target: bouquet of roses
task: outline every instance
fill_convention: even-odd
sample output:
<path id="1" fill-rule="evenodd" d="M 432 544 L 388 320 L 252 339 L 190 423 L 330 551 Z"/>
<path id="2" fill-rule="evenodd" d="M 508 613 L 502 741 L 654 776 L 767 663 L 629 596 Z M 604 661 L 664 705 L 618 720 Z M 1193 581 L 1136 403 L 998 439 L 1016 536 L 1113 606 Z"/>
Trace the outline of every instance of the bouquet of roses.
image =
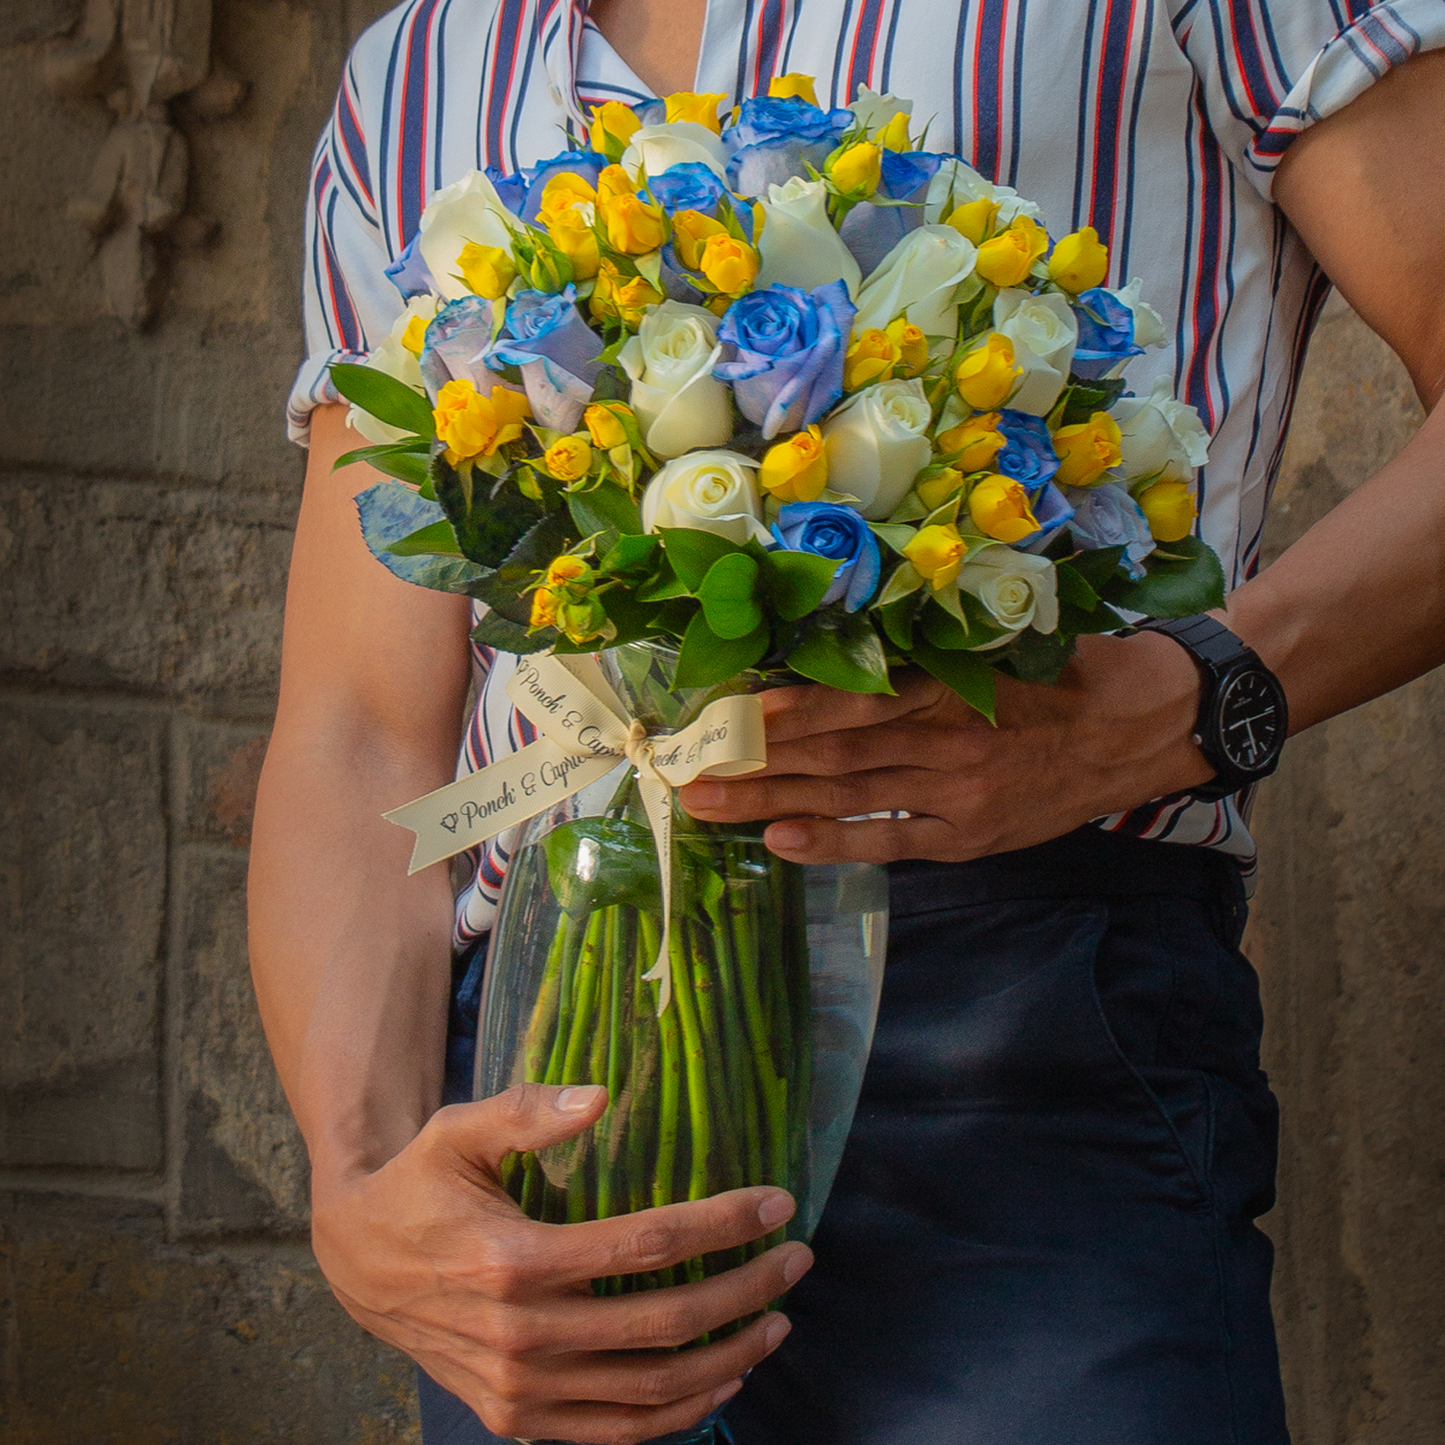
<path id="1" fill-rule="evenodd" d="M 1057 678 L 1080 636 L 1123 627 L 1126 615 L 1183 616 L 1223 603 L 1218 559 L 1194 535 L 1193 475 L 1208 447 L 1198 416 L 1161 382 L 1145 397 L 1126 391 L 1126 365 L 1165 336 L 1138 283 L 1107 289 L 1108 251 L 1090 226 L 1054 240 L 1034 203 L 923 144 L 906 101 L 862 90 L 850 108 L 821 109 L 806 77 L 790 76 L 721 117 L 722 96 L 679 94 L 632 109 L 613 101 L 595 111 L 588 143 L 514 175 L 476 172 L 434 194 L 411 244 L 388 270 L 407 302 L 393 330 L 364 364 L 331 368 L 367 446 L 349 454 L 391 477 L 358 497 L 367 544 L 401 578 L 479 601 L 478 641 L 514 654 L 586 655 L 643 643 L 641 663 L 614 666 L 648 732 L 684 726 L 705 702 L 747 677 L 788 675 L 858 692 L 890 692 L 890 667 L 916 664 L 991 717 L 996 673 L 1042 682 Z M 556 908 L 543 925 L 536 988 L 517 1030 L 514 1073 L 555 1082 L 610 1082 L 615 1097 L 591 1155 L 570 1172 L 518 1164 L 518 1197 L 543 1218 L 581 1218 L 766 1179 L 796 1183 L 808 944 L 799 919 L 799 881 L 758 846 L 720 842 L 679 816 L 679 868 L 663 854 L 667 807 L 638 794 L 641 783 L 676 784 L 636 754 L 636 736 L 605 754 L 629 762 L 604 813 L 556 828 L 517 876 L 547 877 Z M 619 1144 L 623 1099 L 651 1099 L 651 1142 Z M 543 678 L 530 693 L 556 707 Z"/>

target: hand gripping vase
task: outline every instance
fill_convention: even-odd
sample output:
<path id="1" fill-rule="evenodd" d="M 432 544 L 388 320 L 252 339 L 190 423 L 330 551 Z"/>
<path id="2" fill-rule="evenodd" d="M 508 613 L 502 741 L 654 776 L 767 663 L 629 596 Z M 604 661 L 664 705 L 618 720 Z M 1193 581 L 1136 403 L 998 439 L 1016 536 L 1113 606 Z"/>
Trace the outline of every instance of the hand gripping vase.
<path id="1" fill-rule="evenodd" d="M 553 1224 L 605 1218 L 757 1184 L 781 1185 L 795 1196 L 798 1211 L 785 1229 L 744 1249 L 694 1259 L 660 1272 L 594 1280 L 595 1292 L 614 1295 L 693 1281 L 735 1266 L 786 1238 L 809 1239 L 818 1222 L 851 1126 L 876 1018 L 887 931 L 886 870 L 866 864 L 800 867 L 769 854 L 756 824 L 737 828 L 697 823 L 675 804 L 671 877 L 670 1000 L 660 1011 L 660 982 L 643 979 L 659 957 L 661 872 L 631 763 L 623 762 L 605 777 L 524 825 L 505 885 L 490 948 L 477 1055 L 476 1098 L 490 1097 L 517 1082 L 604 1084 L 609 1107 L 593 1127 L 561 1146 L 509 1158 L 503 1180 L 528 1216 Z M 673 690 L 676 653 L 648 643 L 603 652 L 598 659 L 618 698 L 653 733 L 684 728 L 715 698 L 766 685 L 758 674 L 717 688 Z M 667 1441 L 703 1445 L 715 1438 L 711 1421 Z"/>

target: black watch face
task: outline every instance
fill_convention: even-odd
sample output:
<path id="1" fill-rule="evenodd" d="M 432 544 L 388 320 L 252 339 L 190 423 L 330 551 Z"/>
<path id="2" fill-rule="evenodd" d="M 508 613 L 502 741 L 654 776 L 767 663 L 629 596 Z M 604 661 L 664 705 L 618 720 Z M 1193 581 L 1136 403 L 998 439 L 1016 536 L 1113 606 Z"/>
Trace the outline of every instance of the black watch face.
<path id="1" fill-rule="evenodd" d="M 1271 766 L 1282 748 L 1287 724 L 1284 701 L 1277 682 L 1270 673 L 1248 669 L 1236 673 L 1225 681 L 1216 702 L 1217 742 L 1229 763 L 1242 772 L 1253 773 Z"/>

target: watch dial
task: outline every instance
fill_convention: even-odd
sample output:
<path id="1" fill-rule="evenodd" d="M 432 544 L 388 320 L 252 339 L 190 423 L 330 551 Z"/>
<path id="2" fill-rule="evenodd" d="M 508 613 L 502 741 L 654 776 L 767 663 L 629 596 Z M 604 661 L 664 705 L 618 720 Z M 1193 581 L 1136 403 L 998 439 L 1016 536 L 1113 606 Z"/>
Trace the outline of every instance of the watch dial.
<path id="1" fill-rule="evenodd" d="M 1221 747 L 1232 764 L 1243 771 L 1252 772 L 1265 767 L 1274 759 L 1283 743 L 1284 717 L 1277 685 L 1270 675 L 1254 671 L 1245 671 L 1228 680 L 1219 701 L 1218 713 Z"/>

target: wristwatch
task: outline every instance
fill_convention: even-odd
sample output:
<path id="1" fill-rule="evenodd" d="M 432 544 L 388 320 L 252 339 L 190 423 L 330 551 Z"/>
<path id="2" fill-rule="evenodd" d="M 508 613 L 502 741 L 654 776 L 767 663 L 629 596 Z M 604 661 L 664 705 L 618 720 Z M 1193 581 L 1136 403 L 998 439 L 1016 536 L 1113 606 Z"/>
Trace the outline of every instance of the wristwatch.
<path id="1" fill-rule="evenodd" d="M 1195 798 L 1206 801 L 1219 800 L 1263 779 L 1276 769 L 1288 731 L 1288 705 L 1282 685 L 1256 654 L 1223 624 L 1201 613 L 1181 620 L 1143 622 L 1138 629 L 1161 632 L 1173 638 L 1191 655 L 1201 674 L 1201 702 L 1193 741 L 1216 772 L 1215 780 L 1189 790 Z"/>

